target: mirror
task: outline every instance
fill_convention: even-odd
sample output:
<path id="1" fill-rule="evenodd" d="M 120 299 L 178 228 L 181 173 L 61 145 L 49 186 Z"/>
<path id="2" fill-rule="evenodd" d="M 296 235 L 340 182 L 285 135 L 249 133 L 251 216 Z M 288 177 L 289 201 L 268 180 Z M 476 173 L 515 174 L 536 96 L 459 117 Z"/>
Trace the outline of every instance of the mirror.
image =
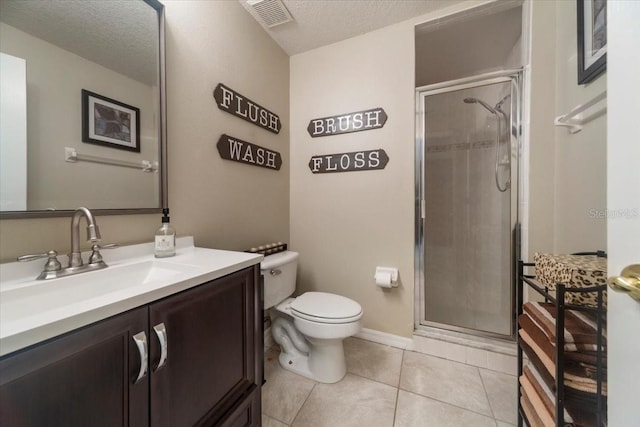
<path id="1" fill-rule="evenodd" d="M 166 203 L 166 143 L 164 91 L 164 24 L 163 5 L 156 0 L 124 0 L 96 1 L 74 0 L 45 2 L 16 0 L 1 0 L 0 5 L 1 106 L 0 145 L 0 218 L 67 216 L 79 206 L 87 206 L 96 214 L 147 213 L 159 212 Z"/>

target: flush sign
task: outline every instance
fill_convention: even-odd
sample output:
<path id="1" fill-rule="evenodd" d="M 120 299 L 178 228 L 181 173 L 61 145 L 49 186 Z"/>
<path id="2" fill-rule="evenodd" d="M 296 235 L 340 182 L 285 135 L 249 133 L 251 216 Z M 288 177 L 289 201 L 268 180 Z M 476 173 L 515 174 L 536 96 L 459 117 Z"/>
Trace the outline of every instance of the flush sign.
<path id="1" fill-rule="evenodd" d="M 218 108 L 231 114 L 274 133 L 278 134 L 281 128 L 281 123 L 278 115 L 273 113 L 256 103 L 227 87 L 220 82 L 216 87 L 213 93 L 214 98 L 217 102 Z"/>
<path id="2" fill-rule="evenodd" d="M 310 120 L 307 129 L 311 137 L 327 136 L 376 129 L 383 127 L 388 117 L 382 107 L 368 110 Z"/>
<path id="3" fill-rule="evenodd" d="M 389 160 L 386 152 L 382 149 L 373 150 L 315 156 L 309 160 L 309 167 L 312 173 L 322 173 L 343 172 L 367 170 L 384 169 Z"/>
<path id="4" fill-rule="evenodd" d="M 217 143 L 217 148 L 221 158 L 229 160 L 270 169 L 279 170 L 282 164 L 282 161 L 280 153 L 259 146 L 227 135 L 223 133 Z"/>

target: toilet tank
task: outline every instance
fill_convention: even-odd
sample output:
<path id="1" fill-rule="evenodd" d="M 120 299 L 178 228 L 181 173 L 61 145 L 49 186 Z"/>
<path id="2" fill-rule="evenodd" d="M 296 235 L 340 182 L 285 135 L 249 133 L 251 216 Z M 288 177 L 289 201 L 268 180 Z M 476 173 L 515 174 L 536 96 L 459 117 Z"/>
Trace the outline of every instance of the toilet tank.
<path id="1" fill-rule="evenodd" d="M 267 309 L 272 307 L 292 295 L 295 290 L 298 253 L 291 251 L 286 251 L 266 256 L 261 263 L 261 273 L 264 278 L 264 308 Z"/>

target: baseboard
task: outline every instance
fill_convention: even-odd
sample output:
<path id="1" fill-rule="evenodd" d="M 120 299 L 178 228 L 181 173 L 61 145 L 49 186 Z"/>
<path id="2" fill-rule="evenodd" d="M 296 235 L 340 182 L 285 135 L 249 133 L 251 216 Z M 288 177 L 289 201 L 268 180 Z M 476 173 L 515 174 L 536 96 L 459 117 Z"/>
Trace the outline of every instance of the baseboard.
<path id="1" fill-rule="evenodd" d="M 364 328 L 354 337 L 394 347 L 405 350 L 413 350 L 413 339 L 370 329 Z"/>

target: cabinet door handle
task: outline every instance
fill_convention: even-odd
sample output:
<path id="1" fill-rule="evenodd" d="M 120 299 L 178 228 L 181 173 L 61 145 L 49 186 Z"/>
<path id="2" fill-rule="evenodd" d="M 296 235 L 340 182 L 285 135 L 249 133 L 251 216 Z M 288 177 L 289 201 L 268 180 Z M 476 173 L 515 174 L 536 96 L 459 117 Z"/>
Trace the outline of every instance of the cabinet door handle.
<path id="1" fill-rule="evenodd" d="M 136 380 L 135 378 L 134 384 L 140 382 L 145 375 L 147 371 L 148 359 L 147 346 L 147 342 L 146 333 L 143 331 L 136 334 L 132 337 L 136 345 L 139 352 L 140 358 L 140 367 Z"/>
<path id="2" fill-rule="evenodd" d="M 161 348 L 161 352 L 160 359 L 157 366 L 154 371 L 156 371 L 164 366 L 166 362 L 167 356 L 167 335 L 166 328 L 164 323 L 161 323 L 153 327 L 158 339 Z"/>

